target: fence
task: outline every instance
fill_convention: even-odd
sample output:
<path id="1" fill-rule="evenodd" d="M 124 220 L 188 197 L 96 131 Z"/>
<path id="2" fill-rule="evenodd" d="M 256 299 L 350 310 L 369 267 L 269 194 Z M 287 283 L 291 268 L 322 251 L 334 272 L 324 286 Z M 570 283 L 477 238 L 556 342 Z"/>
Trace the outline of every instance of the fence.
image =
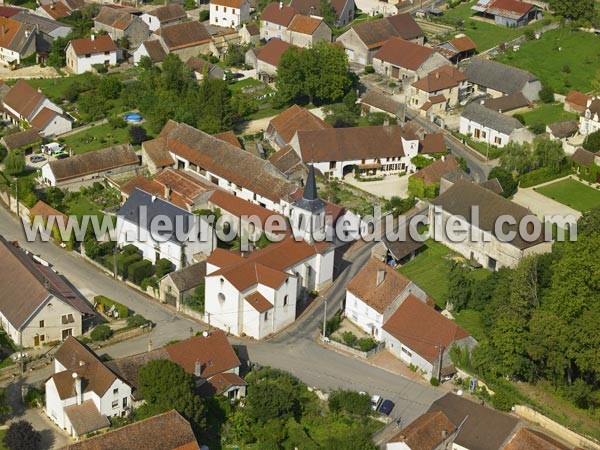
<path id="1" fill-rule="evenodd" d="M 368 358 L 383 350 L 386 347 L 384 342 L 379 343 L 376 347 L 366 352 L 361 351 L 357 349 L 350 347 L 342 343 L 332 340 L 328 338 L 324 338 L 320 334 L 321 341 L 325 344 L 330 346 L 347 352 L 359 357 Z"/>
<path id="2" fill-rule="evenodd" d="M 543 428 L 559 436 L 570 444 L 583 449 L 587 449 L 600 450 L 600 445 L 588 438 L 582 436 L 536 411 L 530 407 L 523 405 L 516 405 L 514 408 L 514 413 L 519 416 L 527 420 L 538 424 Z"/>
<path id="3" fill-rule="evenodd" d="M 522 44 L 527 41 L 527 35 L 522 35 L 510 41 L 487 50 L 481 53 L 483 55 L 487 54 L 491 55 L 495 55 L 500 52 L 502 47 L 509 48 L 513 46 Z M 552 30 L 559 28 L 562 24 L 559 22 L 554 22 L 550 24 L 545 26 L 535 31 L 536 37 L 539 33 L 540 36 L 545 33 Z"/>

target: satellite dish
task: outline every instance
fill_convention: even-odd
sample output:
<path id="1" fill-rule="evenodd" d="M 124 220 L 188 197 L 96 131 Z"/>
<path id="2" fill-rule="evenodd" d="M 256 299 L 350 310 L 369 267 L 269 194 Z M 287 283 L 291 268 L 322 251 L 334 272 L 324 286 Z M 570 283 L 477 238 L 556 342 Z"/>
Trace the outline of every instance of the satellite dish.
<path id="1" fill-rule="evenodd" d="M 73 380 L 74 379 L 77 379 L 78 377 L 78 375 L 75 371 L 72 375 Z"/>
<path id="2" fill-rule="evenodd" d="M 209 336 L 209 333 L 206 331 L 205 330 L 202 334 L 202 336 L 206 338 L 207 337 Z"/>

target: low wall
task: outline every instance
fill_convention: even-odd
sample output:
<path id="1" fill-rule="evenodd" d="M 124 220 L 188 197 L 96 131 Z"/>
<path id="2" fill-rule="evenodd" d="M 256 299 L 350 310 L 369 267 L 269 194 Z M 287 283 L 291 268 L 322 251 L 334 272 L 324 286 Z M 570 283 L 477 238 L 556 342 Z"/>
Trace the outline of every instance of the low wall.
<path id="1" fill-rule="evenodd" d="M 514 413 L 520 417 L 536 424 L 560 437 L 571 445 L 584 449 L 600 450 L 600 445 L 590 439 L 580 435 L 529 407 L 524 405 L 516 405 L 514 408 Z"/>
<path id="2" fill-rule="evenodd" d="M 383 342 L 379 343 L 376 347 L 367 352 L 364 352 L 354 348 L 348 346 L 342 343 L 332 340 L 328 338 L 324 338 L 320 335 L 321 342 L 327 345 L 344 351 L 352 354 L 359 357 L 368 358 L 374 355 L 385 348 L 385 343 Z"/>

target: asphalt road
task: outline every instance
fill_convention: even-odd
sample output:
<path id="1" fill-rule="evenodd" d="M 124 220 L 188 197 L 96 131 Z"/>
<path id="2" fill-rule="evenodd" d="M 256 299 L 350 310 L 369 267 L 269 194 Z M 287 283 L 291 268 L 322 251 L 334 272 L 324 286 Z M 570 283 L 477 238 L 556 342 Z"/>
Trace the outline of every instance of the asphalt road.
<path id="1" fill-rule="evenodd" d="M 462 158 L 466 161 L 470 174 L 476 182 L 482 182 L 486 180 L 491 169 L 497 165 L 496 163 L 485 161 L 474 155 L 472 150 L 469 149 L 439 127 L 431 122 L 407 110 L 405 115 L 409 118 L 414 120 L 424 128 L 430 132 L 443 132 L 445 135 L 445 141 L 452 154 L 453 154 Z"/>
<path id="2" fill-rule="evenodd" d="M 270 340 L 261 342 L 233 339 L 233 343 L 245 347 L 250 362 L 282 369 L 291 372 L 307 384 L 325 390 L 344 388 L 375 393 L 396 402 L 393 417 L 402 417 L 403 423 L 407 423 L 423 413 L 443 392 L 428 385 L 415 382 L 373 366 L 353 357 L 342 355 L 320 345 L 317 338 L 323 314 L 322 300 L 287 330 Z M 156 323 L 155 329 L 148 335 L 126 341 L 103 349 L 111 358 L 121 357 L 146 351 L 151 338 L 154 349 L 171 340 L 186 338 L 193 332 L 204 330 L 206 326 L 177 313 L 106 275 L 74 252 L 68 252 L 51 243 L 26 242 L 21 225 L 4 208 L 0 208 L 0 233 L 9 240 L 18 240 L 20 245 L 50 262 L 59 272 L 67 277 L 88 299 L 100 294 L 113 298 Z M 372 245 L 364 245 L 352 255 L 353 264 L 346 264 L 341 274 L 328 293 L 328 316 L 332 315 L 341 305 L 345 285 L 368 260 Z M 49 375 L 51 367 L 30 373 L 26 382 L 32 383 L 41 381 Z"/>

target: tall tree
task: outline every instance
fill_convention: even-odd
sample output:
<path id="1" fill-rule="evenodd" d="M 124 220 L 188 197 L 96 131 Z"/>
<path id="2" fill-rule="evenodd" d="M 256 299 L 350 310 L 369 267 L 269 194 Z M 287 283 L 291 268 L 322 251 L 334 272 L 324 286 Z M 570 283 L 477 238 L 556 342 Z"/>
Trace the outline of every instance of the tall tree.
<path id="1" fill-rule="evenodd" d="M 24 171 L 25 165 L 25 158 L 23 154 L 15 151 L 10 151 L 4 159 L 4 165 L 6 172 L 10 175 L 15 175 L 19 174 Z"/>
<path id="2" fill-rule="evenodd" d="M 546 167 L 551 169 L 556 172 L 559 172 L 562 165 L 565 159 L 565 153 L 561 142 L 557 140 L 553 140 L 549 138 L 537 138 L 534 143 L 534 156 L 539 167 Z"/>
<path id="3" fill-rule="evenodd" d="M 551 0 L 550 4 L 557 14 L 573 20 L 584 20 L 591 21 L 594 19 L 595 9 L 595 0 Z"/>
<path id="4" fill-rule="evenodd" d="M 325 22 L 329 27 L 333 28 L 337 19 L 336 10 L 328 0 L 319 0 L 319 8 L 318 15 L 322 17 Z"/>
<path id="5" fill-rule="evenodd" d="M 500 165 L 502 167 L 510 172 L 517 172 L 518 174 L 522 174 L 530 170 L 533 166 L 534 160 L 530 144 L 520 144 L 511 142 L 504 147 L 502 156 L 500 158 Z"/>
<path id="6" fill-rule="evenodd" d="M 518 184 L 514 177 L 512 173 L 500 166 L 498 166 L 493 168 L 490 172 L 488 176 L 488 180 L 497 179 L 501 186 L 503 190 L 502 195 L 507 198 L 511 196 L 517 188 Z"/>
<path id="7" fill-rule="evenodd" d="M 30 423 L 23 420 L 11 423 L 4 437 L 4 445 L 10 450 L 35 450 L 39 448 L 41 437 L 40 433 L 34 429 Z"/>

